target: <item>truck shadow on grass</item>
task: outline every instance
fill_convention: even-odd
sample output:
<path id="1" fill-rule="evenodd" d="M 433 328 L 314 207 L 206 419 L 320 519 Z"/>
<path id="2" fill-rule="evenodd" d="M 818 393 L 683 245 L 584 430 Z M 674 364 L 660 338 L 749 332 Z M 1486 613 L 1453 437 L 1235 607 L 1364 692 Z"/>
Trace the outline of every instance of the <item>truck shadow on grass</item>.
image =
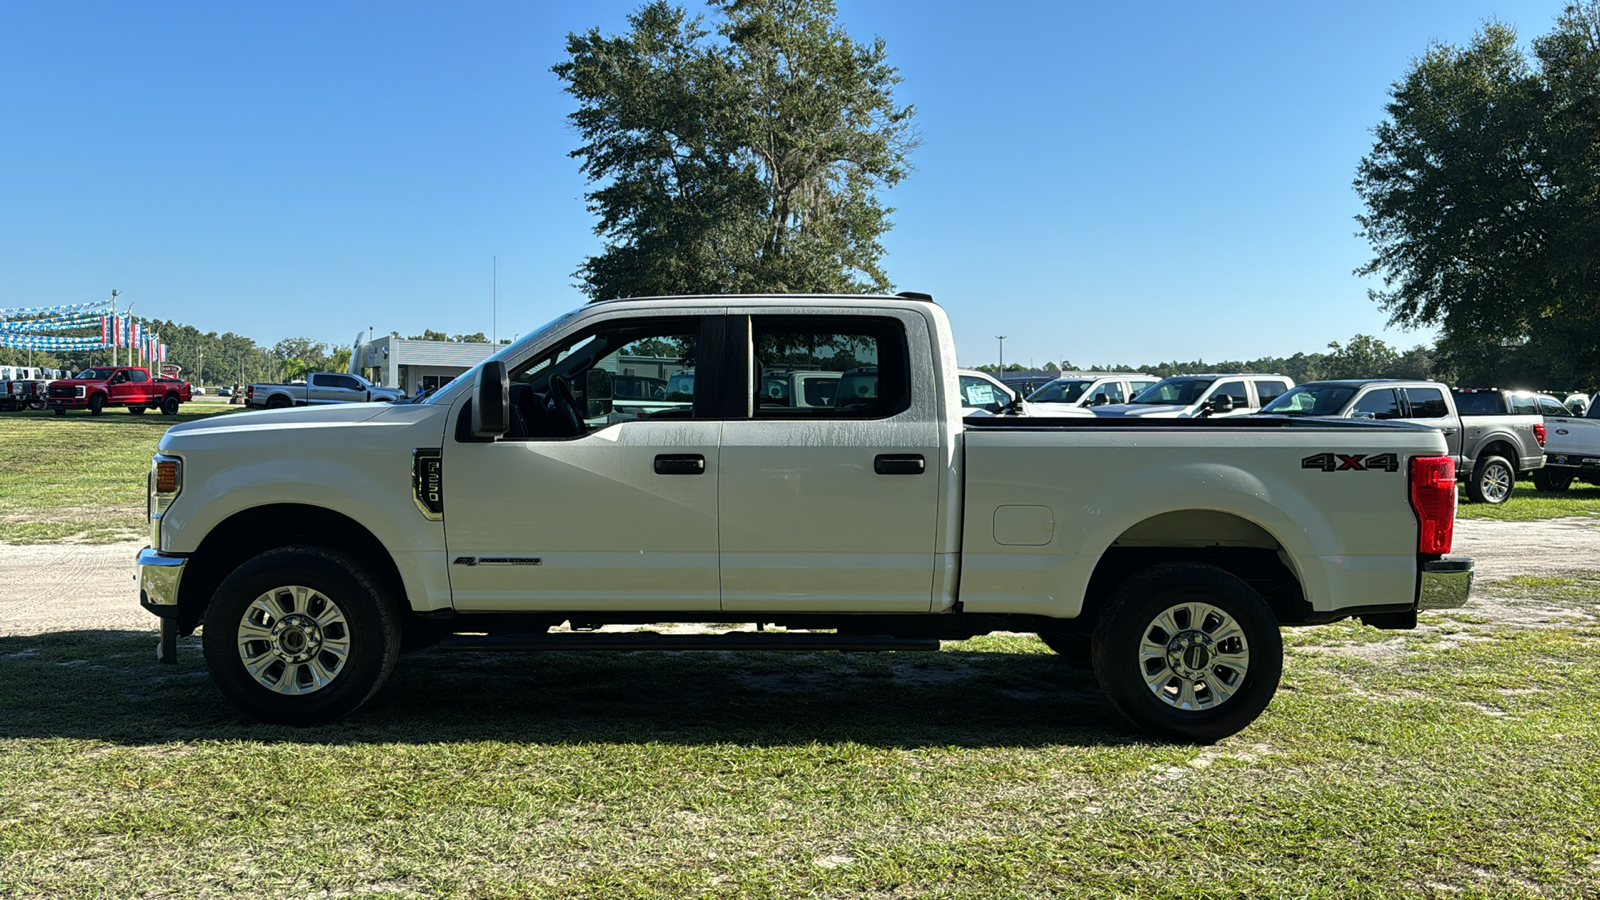
<path id="1" fill-rule="evenodd" d="M 505 741 L 552 743 L 608 742 L 778 746 L 841 741 L 882 747 L 1104 745 L 1143 740 L 1106 702 L 1088 671 L 1066 663 L 1026 636 L 970 642 L 935 653 L 805 654 L 763 652 L 557 652 L 492 655 L 416 651 L 406 654 L 379 695 L 340 724 L 304 729 L 262 725 L 245 718 L 220 695 L 206 671 L 197 637 L 182 640 L 178 666 L 163 666 L 154 661 L 154 633 L 126 631 L 74 631 L 0 638 L 0 738 L 87 739 L 130 745 L 213 740 L 327 744 Z"/>

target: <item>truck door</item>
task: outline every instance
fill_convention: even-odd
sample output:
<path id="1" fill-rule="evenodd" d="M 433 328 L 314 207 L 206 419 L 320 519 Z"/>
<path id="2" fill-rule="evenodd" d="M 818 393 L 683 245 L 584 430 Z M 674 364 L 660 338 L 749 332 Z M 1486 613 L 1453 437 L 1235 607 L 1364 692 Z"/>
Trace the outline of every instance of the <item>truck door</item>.
<path id="1" fill-rule="evenodd" d="M 748 359 L 744 374 L 746 407 L 728 420 L 723 431 L 720 496 L 722 605 L 726 611 L 856 611 L 925 612 L 931 608 L 942 458 L 927 322 L 914 312 L 871 310 L 797 316 L 766 315 L 757 307 L 748 320 L 735 318 Z M 831 404 L 814 407 L 780 402 L 766 392 L 749 390 L 771 370 L 824 371 L 839 377 Z"/>
<path id="2" fill-rule="evenodd" d="M 721 425 L 713 366 L 721 357 L 721 317 L 698 309 L 644 320 L 623 310 L 615 317 L 591 322 L 520 360 L 508 361 L 514 411 L 511 431 L 500 440 L 479 443 L 455 427 L 465 407 L 457 401 L 442 451 L 445 527 L 452 595 L 457 610 L 535 611 L 592 610 L 713 611 L 719 608 L 717 495 Z M 611 377 L 664 368 L 701 376 L 682 378 L 679 392 L 647 415 L 612 419 L 607 413 Z M 554 375 L 571 383 L 576 409 L 565 414 Z"/>
<path id="3" fill-rule="evenodd" d="M 151 386 L 148 373 L 141 369 L 128 369 L 120 371 L 112 378 L 108 387 L 111 404 L 116 405 L 147 405 L 149 401 Z"/>
<path id="4" fill-rule="evenodd" d="M 1412 386 L 1401 389 L 1407 401 L 1407 413 L 1405 421 L 1439 429 L 1445 438 L 1449 454 L 1457 460 L 1458 465 L 1463 465 L 1461 424 L 1453 414 L 1441 388 L 1423 386 Z"/>

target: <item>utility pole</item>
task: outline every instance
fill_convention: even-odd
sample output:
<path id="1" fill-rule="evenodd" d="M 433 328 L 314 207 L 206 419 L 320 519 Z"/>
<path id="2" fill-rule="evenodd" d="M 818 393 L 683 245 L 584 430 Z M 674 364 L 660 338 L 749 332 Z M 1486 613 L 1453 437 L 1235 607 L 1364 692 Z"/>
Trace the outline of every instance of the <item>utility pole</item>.
<path id="1" fill-rule="evenodd" d="M 999 343 L 999 371 L 1002 375 L 1005 371 L 1003 352 L 1003 343 L 1007 336 L 996 336 Z"/>
<path id="2" fill-rule="evenodd" d="M 117 350 L 119 335 L 117 328 L 118 321 L 116 315 L 116 299 L 120 291 L 113 289 L 111 293 L 111 316 L 110 320 L 111 330 L 111 347 L 112 355 L 111 364 L 114 369 L 117 365 L 118 359 Z"/>

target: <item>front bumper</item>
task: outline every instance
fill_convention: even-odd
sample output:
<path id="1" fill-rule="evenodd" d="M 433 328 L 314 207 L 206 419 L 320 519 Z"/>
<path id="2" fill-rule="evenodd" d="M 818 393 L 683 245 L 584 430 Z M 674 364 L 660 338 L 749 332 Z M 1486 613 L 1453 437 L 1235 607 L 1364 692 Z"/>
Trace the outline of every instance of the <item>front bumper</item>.
<path id="1" fill-rule="evenodd" d="M 1469 598 L 1474 575 L 1474 561 L 1469 558 L 1451 558 L 1425 562 L 1423 566 L 1417 610 L 1453 609 L 1465 606 Z"/>
<path id="2" fill-rule="evenodd" d="M 164 619 L 175 619 L 178 615 L 178 592 L 187 559 L 164 555 L 147 546 L 140 551 L 137 562 L 140 603 L 146 610 Z"/>

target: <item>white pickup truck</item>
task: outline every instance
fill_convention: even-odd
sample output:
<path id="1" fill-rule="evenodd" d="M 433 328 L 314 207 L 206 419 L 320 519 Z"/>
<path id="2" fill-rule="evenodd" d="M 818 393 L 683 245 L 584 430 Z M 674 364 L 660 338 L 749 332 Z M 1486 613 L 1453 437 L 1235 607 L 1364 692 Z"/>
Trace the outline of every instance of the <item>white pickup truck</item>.
<path id="1" fill-rule="evenodd" d="M 997 631 L 1033 632 L 1070 660 L 1089 664 L 1113 705 L 1138 726 L 1165 738 L 1211 742 L 1246 727 L 1271 701 L 1283 666 L 1280 628 L 1356 617 L 1382 628 L 1414 628 L 1418 610 L 1464 605 L 1473 579 L 1471 560 L 1449 559 L 1455 509 L 1454 464 L 1438 431 L 1404 424 L 1250 418 L 1218 420 L 963 418 L 954 346 L 947 315 L 924 294 L 892 297 L 698 297 L 594 302 L 529 334 L 423 402 L 279 410 L 179 424 L 162 437 L 150 474 L 151 545 L 138 556 L 140 603 L 162 619 L 161 659 L 174 659 L 177 637 L 203 625 L 203 654 L 222 693 L 255 718 L 301 726 L 344 717 L 373 695 L 397 663 L 403 636 L 457 650 L 624 649 L 937 650 L 941 642 Z M 609 421 L 611 374 L 620 358 L 677 358 L 696 373 L 686 402 L 640 417 Z M 772 371 L 831 371 L 860 382 L 825 406 L 774 405 L 758 387 Z M 695 635 L 597 629 L 664 622 L 757 623 L 759 630 Z"/>

